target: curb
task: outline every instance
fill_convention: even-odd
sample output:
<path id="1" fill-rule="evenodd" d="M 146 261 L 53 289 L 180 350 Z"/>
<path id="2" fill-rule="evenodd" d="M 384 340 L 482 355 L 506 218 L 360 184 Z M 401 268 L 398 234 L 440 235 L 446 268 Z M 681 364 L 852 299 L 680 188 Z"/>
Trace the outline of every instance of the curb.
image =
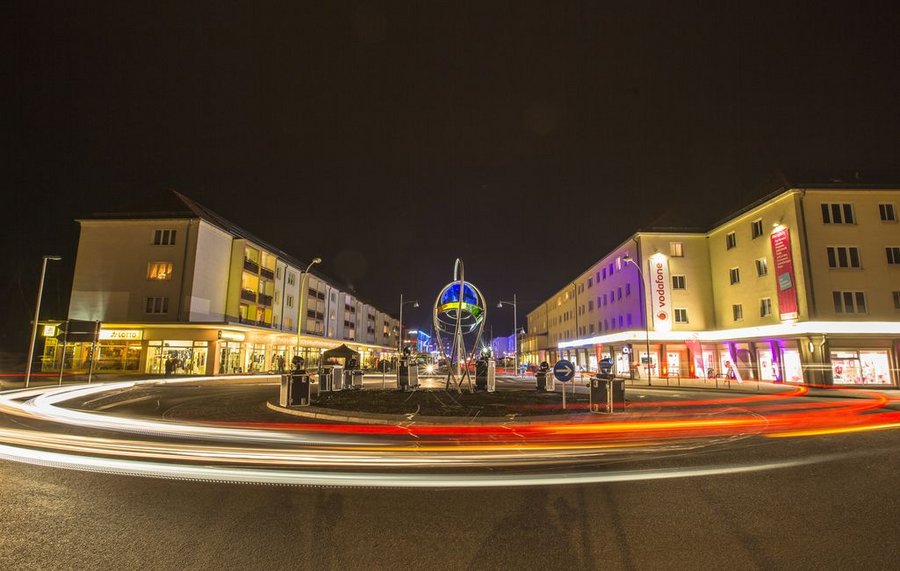
<path id="1" fill-rule="evenodd" d="M 299 417 L 345 423 L 387 425 L 395 426 L 424 425 L 486 426 L 507 425 L 515 425 L 524 426 L 552 422 L 569 421 L 574 423 L 591 418 L 606 416 L 599 413 L 582 412 L 565 415 L 543 415 L 539 417 L 496 417 L 492 420 L 463 419 L 459 417 L 414 416 L 410 418 L 405 415 L 381 415 L 373 413 L 361 413 L 317 407 L 309 405 L 298 408 L 283 407 L 271 401 L 267 401 L 266 405 L 270 410 Z M 631 419 L 636 414 L 627 412 L 610 416 L 620 418 L 627 416 Z"/>

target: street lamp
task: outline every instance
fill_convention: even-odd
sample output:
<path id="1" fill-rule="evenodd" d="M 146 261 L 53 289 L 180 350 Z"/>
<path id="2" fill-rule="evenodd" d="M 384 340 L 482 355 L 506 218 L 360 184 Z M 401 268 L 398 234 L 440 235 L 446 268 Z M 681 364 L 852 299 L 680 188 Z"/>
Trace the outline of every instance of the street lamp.
<path id="1" fill-rule="evenodd" d="M 403 301 L 403 295 L 401 292 L 400 296 L 399 313 L 399 324 L 398 347 L 398 353 L 402 353 L 403 346 L 402 329 L 403 306 L 407 304 L 413 304 L 413 308 L 418 308 L 419 304 L 417 300 L 413 300 Z"/>
<path id="2" fill-rule="evenodd" d="M 63 258 L 53 255 L 43 255 L 42 269 L 40 278 L 32 329 L 26 368 L 25 388 L 29 387 L 30 378 L 37 331 L 38 326 L 39 314 L 46 271 L 48 261 L 59 261 Z M 65 355 L 62 356 L 64 361 Z"/>
<path id="3" fill-rule="evenodd" d="M 305 310 L 303 301 L 308 297 L 308 275 L 311 267 L 322 262 L 322 258 L 315 257 L 308 265 L 301 275 L 298 315 L 298 328 L 296 345 L 294 357 L 299 356 L 300 342 L 300 337 L 303 330 L 303 326 L 306 322 Z"/>
<path id="4" fill-rule="evenodd" d="M 639 288 L 640 286 L 642 294 L 643 316 L 645 325 L 646 339 L 646 349 L 648 362 L 647 364 L 648 386 L 652 385 L 652 378 L 651 367 L 652 363 L 650 350 L 649 331 L 649 323 L 647 306 L 648 302 L 643 278 L 643 274 L 640 267 L 629 254 L 623 257 L 623 259 L 626 263 L 630 263 L 637 269 L 640 279 Z"/>
<path id="5" fill-rule="evenodd" d="M 517 297 L 515 293 L 512 301 L 499 301 L 497 307 L 499 309 L 505 305 L 512 305 L 514 314 L 514 335 L 515 357 L 515 375 L 519 376 L 519 357 L 518 344 L 517 317 Z"/>

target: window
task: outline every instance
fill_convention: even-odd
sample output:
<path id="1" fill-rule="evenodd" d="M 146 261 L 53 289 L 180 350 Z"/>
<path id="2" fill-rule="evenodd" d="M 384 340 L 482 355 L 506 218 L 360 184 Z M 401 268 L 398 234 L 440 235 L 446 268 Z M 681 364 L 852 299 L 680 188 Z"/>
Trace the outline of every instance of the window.
<path id="1" fill-rule="evenodd" d="M 764 298 L 760 300 L 760 317 L 766 317 L 772 315 L 772 306 L 770 298 Z"/>
<path id="2" fill-rule="evenodd" d="M 597 270 L 595 278 L 598 283 L 601 279 L 601 272 Z"/>
<path id="3" fill-rule="evenodd" d="M 751 230 L 752 238 L 755 239 L 759 237 L 763 234 L 763 224 L 761 219 L 751 222 Z"/>
<path id="4" fill-rule="evenodd" d="M 823 223 L 828 224 L 853 224 L 855 220 L 852 204 L 848 203 L 822 203 L 821 207 Z"/>
<path id="5" fill-rule="evenodd" d="M 288 285 L 295 285 L 295 282 L 296 274 L 292 272 L 287 272 L 287 276 L 286 280 Z"/>
<path id="6" fill-rule="evenodd" d="M 171 262 L 152 262 L 148 264 L 148 271 L 147 278 L 151 280 L 168 280 L 172 278 L 173 267 Z"/>
<path id="7" fill-rule="evenodd" d="M 625 295 L 628 296 L 630 295 L 631 291 L 630 283 L 627 283 L 625 286 Z"/>
<path id="8" fill-rule="evenodd" d="M 900 247 L 886 247 L 885 250 L 886 251 L 887 263 L 891 265 L 900 265 Z"/>
<path id="9" fill-rule="evenodd" d="M 729 270 L 730 274 L 730 284 L 732 285 L 736 284 L 740 282 L 740 275 L 739 268 L 736 267 Z"/>
<path id="10" fill-rule="evenodd" d="M 593 278 L 591 277 L 592 278 L 588 278 L 588 288 L 591 288 L 593 285 Z"/>
<path id="11" fill-rule="evenodd" d="M 602 270 L 602 279 L 604 280 L 606 279 L 607 271 L 606 267 L 605 266 Z"/>
<path id="12" fill-rule="evenodd" d="M 621 328 L 623 327 L 623 316 L 619 315 L 618 318 L 618 327 Z"/>
<path id="13" fill-rule="evenodd" d="M 836 313 L 842 314 L 850 314 L 854 313 L 859 314 L 867 312 L 865 293 L 858 291 L 833 291 L 833 297 L 834 309 Z"/>
<path id="14" fill-rule="evenodd" d="M 672 275 L 672 289 L 685 289 L 685 275 Z"/>
<path id="15" fill-rule="evenodd" d="M 670 256 L 675 257 L 684 257 L 683 248 L 683 243 L 679 242 L 670 242 Z"/>
<path id="16" fill-rule="evenodd" d="M 860 268 L 860 261 L 859 252 L 857 247 L 827 247 L 827 251 L 828 263 L 830 268 Z"/>
<path id="17" fill-rule="evenodd" d="M 609 265 L 608 270 L 609 268 L 609 274 L 611 277 L 614 273 L 614 267 L 613 262 L 610 262 Z"/>
<path id="18" fill-rule="evenodd" d="M 621 257 L 617 257 L 615 262 L 616 266 L 615 265 L 616 270 L 621 270 L 622 266 L 622 259 Z"/>
<path id="19" fill-rule="evenodd" d="M 588 311 L 593 311 L 594 307 L 593 302 L 593 300 L 589 300 L 587 306 L 588 304 Z"/>
<path id="20" fill-rule="evenodd" d="M 626 316 L 626 324 L 627 326 L 631 326 L 632 324 L 632 314 L 630 313 L 629 312 Z"/>
<path id="21" fill-rule="evenodd" d="M 168 312 L 168 297 L 147 297 L 145 300 L 145 313 L 150 314 L 164 314 Z"/>
<path id="22" fill-rule="evenodd" d="M 294 301 L 294 296 L 292 295 L 287 295 L 286 298 L 286 305 L 289 307 L 293 307 Z"/>
<path id="23" fill-rule="evenodd" d="M 622 296 L 622 287 L 618 287 L 617 290 L 617 299 L 620 300 L 621 300 Z"/>
<path id="24" fill-rule="evenodd" d="M 276 270 L 276 279 L 281 279 L 282 275 L 282 269 L 281 267 L 277 267 Z"/>
<path id="25" fill-rule="evenodd" d="M 156 229 L 154 233 L 153 245 L 175 245 L 176 230 L 172 229 Z"/>
<path id="26" fill-rule="evenodd" d="M 894 304 L 895 309 L 900 310 L 900 291 L 892 291 Z"/>
<path id="27" fill-rule="evenodd" d="M 734 321 L 740 321 L 743 319 L 742 304 L 732 304 L 733 318 Z"/>
<path id="28" fill-rule="evenodd" d="M 731 249 L 736 247 L 736 239 L 735 232 L 730 232 L 726 234 L 726 249 Z"/>
<path id="29" fill-rule="evenodd" d="M 594 334 L 595 332 L 595 328 L 594 324 L 590 324 L 589 327 L 590 334 Z"/>
<path id="30" fill-rule="evenodd" d="M 676 323 L 688 323 L 687 310 L 683 308 L 674 308 L 674 319 Z"/>
<path id="31" fill-rule="evenodd" d="M 895 222 L 897 221 L 895 208 L 893 203 L 883 203 L 879 205 L 879 212 L 881 221 L 891 222 Z"/>
<path id="32" fill-rule="evenodd" d="M 766 276 L 768 272 L 767 267 L 767 262 L 766 258 L 761 258 L 756 260 L 755 261 L 756 269 L 758 277 Z"/>

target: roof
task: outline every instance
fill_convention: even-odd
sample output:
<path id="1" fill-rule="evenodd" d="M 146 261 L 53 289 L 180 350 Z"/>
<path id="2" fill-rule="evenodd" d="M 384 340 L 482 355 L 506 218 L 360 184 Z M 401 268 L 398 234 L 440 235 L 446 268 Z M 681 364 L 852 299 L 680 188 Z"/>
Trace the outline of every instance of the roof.
<path id="1" fill-rule="evenodd" d="M 310 261 L 302 261 L 264 240 L 176 190 L 171 189 L 160 195 L 151 208 L 147 209 L 147 200 L 145 196 L 132 197 L 133 203 L 126 202 L 116 210 L 94 213 L 92 219 L 108 219 L 112 220 L 129 219 L 137 220 L 150 218 L 159 219 L 201 219 L 237 237 L 254 243 L 291 265 L 305 270 Z M 374 307 L 372 303 L 361 297 L 351 286 L 328 276 L 310 267 L 310 274 L 353 296 L 359 301 Z M 392 314 L 379 310 L 393 318 Z"/>

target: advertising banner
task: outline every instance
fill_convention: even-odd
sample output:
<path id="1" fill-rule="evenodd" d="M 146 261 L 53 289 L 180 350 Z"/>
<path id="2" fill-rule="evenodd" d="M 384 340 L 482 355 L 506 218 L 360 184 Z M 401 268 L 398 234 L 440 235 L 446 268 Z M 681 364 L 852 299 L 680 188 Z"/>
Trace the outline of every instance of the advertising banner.
<path id="1" fill-rule="evenodd" d="M 668 259 L 663 256 L 652 256 L 648 261 L 650 283 L 648 288 L 650 303 L 650 310 L 653 316 L 654 330 L 659 331 L 669 331 L 672 327 L 672 313 L 671 286 Z"/>
<path id="2" fill-rule="evenodd" d="M 783 228 L 772 234 L 770 239 L 773 256 L 777 289 L 777 295 L 780 319 L 785 320 L 798 319 L 798 302 L 795 275 L 793 264 L 789 229 Z"/>

